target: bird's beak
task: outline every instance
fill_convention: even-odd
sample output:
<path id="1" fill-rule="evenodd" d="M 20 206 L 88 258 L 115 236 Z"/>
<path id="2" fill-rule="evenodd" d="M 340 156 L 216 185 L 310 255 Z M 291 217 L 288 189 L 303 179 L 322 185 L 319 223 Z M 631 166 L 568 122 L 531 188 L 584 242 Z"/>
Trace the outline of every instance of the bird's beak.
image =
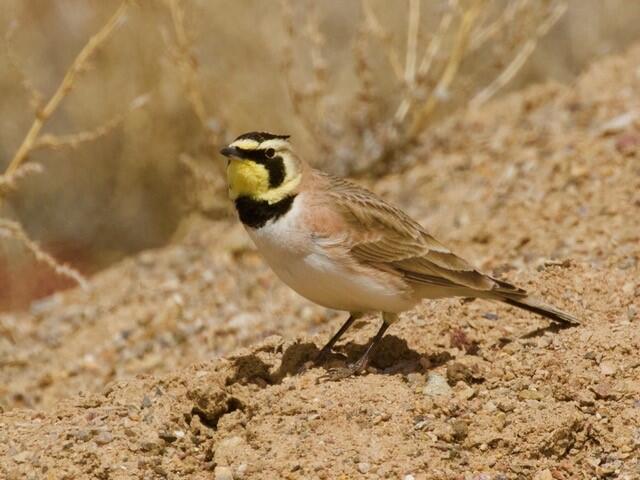
<path id="1" fill-rule="evenodd" d="M 226 157 L 237 156 L 238 156 L 238 152 L 236 148 L 234 147 L 226 146 L 228 147 L 225 147 L 220 150 L 220 154 L 221 154 Z"/>

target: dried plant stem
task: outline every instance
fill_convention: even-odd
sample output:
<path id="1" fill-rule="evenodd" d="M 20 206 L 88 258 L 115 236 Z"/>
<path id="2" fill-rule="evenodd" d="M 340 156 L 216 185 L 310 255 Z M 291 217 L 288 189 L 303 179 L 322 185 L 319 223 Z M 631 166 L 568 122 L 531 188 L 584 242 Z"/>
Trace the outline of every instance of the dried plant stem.
<path id="1" fill-rule="evenodd" d="M 524 11 L 531 0 L 515 0 L 508 2 L 502 14 L 493 22 L 487 26 L 481 29 L 473 35 L 470 41 L 469 46 L 470 52 L 478 49 L 490 39 L 494 37 L 506 26 L 512 23 L 516 17 L 518 13 Z"/>
<path id="2" fill-rule="evenodd" d="M 77 75 L 81 72 L 89 59 L 94 53 L 109 37 L 113 31 L 119 24 L 125 13 L 128 7 L 128 2 L 124 1 L 106 23 L 84 46 L 66 73 L 61 83 L 56 90 L 53 95 L 46 103 L 43 108 L 38 111 L 35 119 L 22 143 L 16 152 L 7 169 L 6 174 L 11 175 L 28 156 L 35 144 L 42 128 L 72 88 Z"/>
<path id="3" fill-rule="evenodd" d="M 0 236 L 4 236 L 9 238 L 13 238 L 20 242 L 37 260 L 46 264 L 59 275 L 65 276 L 73 280 L 86 290 L 88 285 L 86 280 L 82 274 L 67 264 L 63 264 L 41 249 L 37 243 L 30 239 L 19 223 L 15 221 L 0 218 Z"/>
<path id="4" fill-rule="evenodd" d="M 405 73 L 404 77 L 407 87 L 410 89 L 414 87 L 416 76 L 417 50 L 418 46 L 419 27 L 420 17 L 420 0 L 409 0 L 409 15 L 407 34 L 407 42 L 405 68 Z"/>
<path id="5" fill-rule="evenodd" d="M 31 150 L 34 151 L 44 149 L 60 150 L 66 148 L 76 148 L 81 144 L 91 142 L 107 135 L 125 120 L 128 114 L 146 105 L 149 99 L 149 95 L 141 95 L 132 101 L 127 111 L 119 113 L 106 122 L 92 130 L 83 131 L 65 135 L 59 135 L 45 134 L 40 136 L 34 144 Z"/>
<path id="6" fill-rule="evenodd" d="M 19 61 L 14 52 L 15 50 L 12 43 L 13 35 L 17 29 L 18 25 L 15 21 L 10 27 L 5 37 L 6 56 L 12 68 L 17 72 L 20 77 L 21 84 L 29 98 L 29 104 L 36 112 L 41 109 L 44 98 L 42 94 L 35 86 L 29 77 L 22 68 Z"/>
<path id="7" fill-rule="evenodd" d="M 517 54 L 502 72 L 486 87 L 474 96 L 469 102 L 470 108 L 476 108 L 482 105 L 492 97 L 512 79 L 522 67 L 535 49 L 540 38 L 544 36 L 551 28 L 560 19 L 567 9 L 567 3 L 561 3 L 554 9 L 546 20 L 538 26 L 535 36 L 527 40 Z"/>
<path id="8" fill-rule="evenodd" d="M 0 199 L 9 191 L 15 190 L 17 182 L 30 175 L 33 174 L 42 172 L 43 168 L 39 163 L 30 163 L 19 166 L 11 175 L 0 175 Z"/>
<path id="9" fill-rule="evenodd" d="M 173 49 L 174 59 L 179 68 L 187 99 L 194 113 L 206 134 L 208 146 L 215 147 L 220 143 L 220 138 L 224 131 L 224 125 L 214 129 L 210 121 L 210 116 L 205 105 L 204 96 L 200 86 L 197 61 L 192 52 L 192 41 L 187 32 L 185 18 L 185 11 L 180 0 L 166 0 L 171 15 L 175 44 Z"/>
<path id="10" fill-rule="evenodd" d="M 464 57 L 469 38 L 475 22 L 481 10 L 482 4 L 482 0 L 476 0 L 463 14 L 446 64 L 434 91 L 429 96 L 424 106 L 417 112 L 412 124 L 409 128 L 407 138 L 414 139 L 423 131 L 428 120 L 441 97 L 445 95 L 457 73 L 461 63 Z"/>
<path id="11" fill-rule="evenodd" d="M 390 35 L 383 28 L 380 22 L 374 12 L 368 0 L 361 0 L 361 6 L 364 16 L 367 29 L 376 37 L 377 37 L 384 47 L 384 51 L 395 75 L 396 79 L 401 80 L 403 77 L 403 71 L 398 53 L 393 47 Z"/>
<path id="12" fill-rule="evenodd" d="M 294 17 L 294 10 L 291 0 L 281 0 L 286 39 L 284 43 L 282 68 L 284 73 L 285 85 L 294 113 L 309 135 L 310 139 L 316 142 L 317 146 L 324 152 L 328 151 L 329 143 L 318 124 L 318 119 L 321 114 L 318 109 L 323 91 L 326 86 L 326 64 L 322 51 L 324 40 L 320 34 L 318 27 L 313 23 L 317 20 L 312 13 L 307 20 L 306 31 L 307 39 L 311 44 L 311 53 L 314 82 L 310 89 L 302 90 L 297 88 L 294 79 L 294 45 L 300 42 L 298 29 Z M 309 103 L 316 107 L 311 109 Z"/>
<path id="13" fill-rule="evenodd" d="M 441 47 L 444 38 L 451 25 L 453 18 L 453 13 L 457 4 L 455 0 L 450 0 L 450 8 L 443 15 L 437 29 L 428 46 L 425 54 L 418 68 L 417 76 L 418 84 L 421 85 L 426 81 L 433 62 Z M 401 125 L 405 120 L 412 107 L 415 106 L 415 91 L 408 91 L 398 107 L 394 116 L 394 122 L 396 126 Z"/>

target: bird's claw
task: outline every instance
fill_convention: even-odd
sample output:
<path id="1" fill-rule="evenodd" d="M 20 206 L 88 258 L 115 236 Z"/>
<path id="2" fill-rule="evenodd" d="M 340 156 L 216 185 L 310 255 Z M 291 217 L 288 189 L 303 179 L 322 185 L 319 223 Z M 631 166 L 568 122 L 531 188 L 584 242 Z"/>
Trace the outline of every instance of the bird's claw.
<path id="1" fill-rule="evenodd" d="M 357 361 L 357 362 L 346 367 L 341 367 L 329 369 L 326 374 L 319 377 L 319 381 L 327 381 L 332 382 L 339 381 L 358 374 L 363 373 L 366 369 L 367 365 L 365 362 Z"/>

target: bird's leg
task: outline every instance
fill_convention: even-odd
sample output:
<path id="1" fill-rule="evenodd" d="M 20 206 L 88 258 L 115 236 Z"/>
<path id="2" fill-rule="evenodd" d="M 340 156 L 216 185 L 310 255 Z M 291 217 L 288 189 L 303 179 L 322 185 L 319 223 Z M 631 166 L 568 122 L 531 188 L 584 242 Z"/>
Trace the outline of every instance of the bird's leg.
<path id="1" fill-rule="evenodd" d="M 383 314 L 383 323 L 376 334 L 369 343 L 363 355 L 353 364 L 346 368 L 334 370 L 328 373 L 324 378 L 334 381 L 342 379 L 363 371 L 367 368 L 371 357 L 375 351 L 386 331 L 392 322 L 391 315 Z"/>
<path id="2" fill-rule="evenodd" d="M 384 335 L 384 334 L 390 325 L 385 319 L 382 324 L 378 331 L 369 344 L 363 355 L 348 369 L 351 370 L 351 374 L 359 373 L 365 370 L 368 366 L 370 359 L 372 356 Z"/>
<path id="3" fill-rule="evenodd" d="M 320 351 L 313 361 L 315 365 L 319 365 L 323 363 L 331 352 L 333 347 L 341 337 L 353 323 L 357 319 L 363 315 L 360 313 L 350 313 L 350 315 L 346 321 L 327 343 Z"/>

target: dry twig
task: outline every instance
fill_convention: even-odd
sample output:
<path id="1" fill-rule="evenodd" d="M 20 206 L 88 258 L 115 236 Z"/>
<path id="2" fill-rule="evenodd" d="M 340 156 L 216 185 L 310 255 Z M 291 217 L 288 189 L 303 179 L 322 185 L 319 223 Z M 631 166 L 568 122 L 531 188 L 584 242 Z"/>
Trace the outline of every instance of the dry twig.
<path id="1" fill-rule="evenodd" d="M 72 89 L 77 76 L 85 67 L 88 61 L 99 47 L 106 41 L 114 30 L 121 22 L 128 8 L 128 2 L 124 1 L 108 21 L 94 36 L 89 39 L 67 71 L 62 81 L 52 96 L 41 109 L 37 111 L 36 117 L 22 143 L 16 152 L 7 169 L 5 174 L 10 175 L 25 161 L 37 142 L 41 129 L 56 110 L 62 101 Z"/>
<path id="2" fill-rule="evenodd" d="M 73 280 L 82 287 L 86 289 L 88 285 L 86 280 L 82 274 L 70 266 L 59 262 L 53 257 L 41 249 L 37 243 L 30 239 L 20 224 L 15 221 L 0 218 L 0 236 L 7 238 L 12 238 L 16 240 L 28 250 L 37 260 L 46 264 L 59 275 L 65 276 Z"/>
<path id="3" fill-rule="evenodd" d="M 60 150 L 66 148 L 76 148 L 82 144 L 94 141 L 107 135 L 121 124 L 122 124 L 129 114 L 134 111 L 144 107 L 149 101 L 150 95 L 146 94 L 138 97 L 131 102 L 128 109 L 124 112 L 119 113 L 106 122 L 92 130 L 83 131 L 65 135 L 42 134 L 34 144 L 31 150 L 34 151 L 42 149 Z"/>
<path id="4" fill-rule="evenodd" d="M 198 69 L 198 63 L 192 52 L 192 42 L 185 25 L 185 11 L 182 4 L 182 0 L 165 0 L 171 15 L 174 42 L 170 44 L 166 38 L 173 59 L 179 70 L 188 102 L 206 134 L 209 146 L 214 148 L 219 145 L 225 131 L 225 126 L 221 121 L 213 122 L 211 117 L 207 110 L 199 80 Z"/>
<path id="5" fill-rule="evenodd" d="M 535 35 L 527 40 L 512 60 L 506 67 L 491 83 L 478 93 L 470 100 L 469 105 L 472 109 L 480 106 L 491 98 L 511 80 L 523 66 L 535 49 L 538 41 L 555 25 L 565 12 L 567 8 L 567 4 L 559 3 L 544 22 L 539 25 L 536 30 Z"/>
<path id="6" fill-rule="evenodd" d="M 9 45 L 11 37 L 6 38 L 10 61 L 21 75 L 21 82 L 30 97 L 30 101 L 36 109 L 36 114 L 33 122 L 25 137 L 10 162 L 4 174 L 0 176 L 0 206 L 3 198 L 3 190 L 14 188 L 16 181 L 29 174 L 41 171 L 39 164 L 24 164 L 30 153 L 36 149 L 49 148 L 60 148 L 64 146 L 74 146 L 80 143 L 92 140 L 108 133 L 123 120 L 124 116 L 118 116 L 95 130 L 66 136 L 40 135 L 42 129 L 72 89 L 79 74 L 86 69 L 87 63 L 93 55 L 104 43 L 121 23 L 128 8 L 128 2 L 125 0 L 99 31 L 88 40 L 71 65 L 59 85 L 46 103 L 42 101 L 42 96 L 32 84 L 19 66 Z M 85 288 L 87 284 L 83 276 L 70 266 L 58 262 L 31 240 L 18 222 L 7 219 L 0 219 L 0 235 L 18 240 L 38 261 L 43 262 L 59 274 L 69 277 Z M 133 102 L 133 107 L 138 108 L 140 102 Z"/>
<path id="7" fill-rule="evenodd" d="M 24 178 L 32 174 L 39 173 L 43 171 L 42 165 L 38 163 L 30 163 L 22 165 L 11 174 L 9 175 L 0 175 L 0 198 L 4 197 L 8 192 L 13 191 L 17 188 L 17 183 Z"/>
<path id="8" fill-rule="evenodd" d="M 522 67 L 535 48 L 538 41 L 558 20 L 566 8 L 565 0 L 547 0 L 539 3 L 528 0 L 515 0 L 503 8 L 492 0 L 448 0 L 438 23 L 423 52 L 421 52 L 421 19 L 429 16 L 421 14 L 422 0 L 408 0 L 406 38 L 403 52 L 396 48 L 388 30 L 376 14 L 369 0 L 361 0 L 362 21 L 355 38 L 354 61 L 357 84 L 352 102 L 344 101 L 342 114 L 329 119 L 324 114 L 323 103 L 329 96 L 326 91 L 320 97 L 315 90 L 311 102 L 307 91 L 302 86 L 308 81 L 294 79 L 296 51 L 304 51 L 307 44 L 301 40 L 295 19 L 294 4 L 291 0 L 283 0 L 283 14 L 286 40 L 283 50 L 285 79 L 294 112 L 314 140 L 327 146 L 323 157 L 349 163 L 340 170 L 352 173 L 364 171 L 385 171 L 417 145 L 418 138 L 429 124 L 446 109 L 483 103 L 508 83 Z M 485 56 L 489 52 L 509 58 L 497 58 L 494 64 L 508 66 L 493 76 L 485 88 L 469 88 L 471 74 L 466 66 L 469 58 L 477 58 L 480 48 Z M 385 74 L 373 70 L 375 53 L 385 57 L 393 73 L 394 87 L 385 95 L 380 94 L 378 86 L 385 83 L 375 76 Z M 382 48 L 371 48 L 371 39 L 379 42 Z M 313 25 L 319 23 L 314 14 Z M 404 64 L 399 60 L 404 54 Z"/>

